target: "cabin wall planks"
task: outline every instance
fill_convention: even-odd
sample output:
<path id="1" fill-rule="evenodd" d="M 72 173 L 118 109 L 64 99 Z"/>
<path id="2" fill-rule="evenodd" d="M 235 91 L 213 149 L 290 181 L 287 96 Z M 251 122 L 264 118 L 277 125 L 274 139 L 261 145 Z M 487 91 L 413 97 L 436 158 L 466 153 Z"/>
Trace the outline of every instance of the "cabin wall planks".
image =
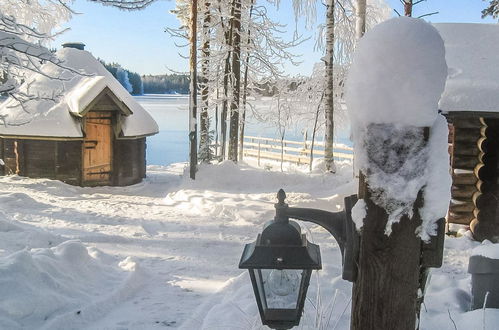
<path id="1" fill-rule="evenodd" d="M 6 165 L 3 170 L 3 175 L 14 174 L 34 178 L 43 178 L 56 179 L 74 185 L 80 185 L 81 181 L 81 152 L 81 141 L 64 141 L 21 139 L 0 138 L 0 154 L 3 158 Z"/>
<path id="2" fill-rule="evenodd" d="M 20 139 L 0 138 L 0 158 L 4 160 L 6 166 L 0 167 L 0 175 L 16 174 L 27 177 L 56 179 L 72 185 L 87 185 L 82 179 L 82 153 L 83 141 L 65 141 Z M 146 176 L 146 137 L 135 139 L 115 139 L 113 146 L 113 165 L 111 185 L 123 186 L 138 183 Z"/>
<path id="3" fill-rule="evenodd" d="M 115 140 L 114 145 L 114 155 L 113 157 L 115 161 L 113 180 L 114 184 L 119 186 L 135 184 L 141 181 L 145 177 L 146 159 L 146 138 L 140 138 L 138 139 L 130 140 L 126 139 L 122 140 Z"/>

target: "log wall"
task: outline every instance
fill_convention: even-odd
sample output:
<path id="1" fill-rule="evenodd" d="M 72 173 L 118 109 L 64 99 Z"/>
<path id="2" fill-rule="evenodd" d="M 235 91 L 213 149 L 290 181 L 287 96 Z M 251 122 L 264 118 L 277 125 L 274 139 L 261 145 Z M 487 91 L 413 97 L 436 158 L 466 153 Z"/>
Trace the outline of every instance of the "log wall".
<path id="1" fill-rule="evenodd" d="M 474 173 L 478 180 L 476 185 L 477 191 L 473 197 L 475 208 L 473 212 L 474 217 L 470 224 L 471 229 L 476 239 L 481 241 L 487 239 L 497 243 L 499 240 L 499 214 L 498 210 L 499 204 L 497 198 L 499 191 L 499 120 L 491 118 L 481 118 L 480 121 L 482 125 L 479 138 L 477 144 L 479 150 L 478 161 Z"/>
<path id="2" fill-rule="evenodd" d="M 113 171 L 113 185 L 122 186 L 134 184 L 142 181 L 146 173 L 146 138 L 140 138 L 138 139 L 129 139 L 115 140 L 113 151 L 113 162 L 114 166 Z"/>
<path id="3" fill-rule="evenodd" d="M 452 148 L 451 158 L 452 174 L 452 189 L 451 187 L 452 196 L 448 216 L 448 222 L 452 223 L 469 225 L 474 217 L 473 212 L 475 208 L 473 201 L 473 197 L 478 191 L 477 184 L 478 178 L 474 172 L 475 168 L 478 163 L 479 151 L 477 143 L 481 136 L 480 130 L 482 126 L 479 117 L 469 117 L 465 118 L 454 118 L 451 132 L 450 141 Z"/>
<path id="4" fill-rule="evenodd" d="M 79 185 L 81 181 L 81 141 L 64 141 L 42 140 L 0 138 L 0 154 L 6 165 L 0 174 L 4 175 L 13 174 L 34 178 L 43 178 L 56 179 L 74 185 Z"/>

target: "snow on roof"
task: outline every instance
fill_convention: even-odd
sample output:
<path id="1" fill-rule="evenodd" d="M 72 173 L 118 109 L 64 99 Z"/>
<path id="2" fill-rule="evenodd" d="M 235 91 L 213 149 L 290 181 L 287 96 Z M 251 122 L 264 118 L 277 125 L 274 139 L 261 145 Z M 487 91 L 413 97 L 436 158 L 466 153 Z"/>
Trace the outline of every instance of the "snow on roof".
<path id="1" fill-rule="evenodd" d="M 122 128 L 123 136 L 128 137 L 152 135 L 158 133 L 158 125 L 142 106 L 138 104 L 135 100 L 92 54 L 86 51 L 70 48 L 64 48 L 57 52 L 57 57 L 63 61 L 62 67 L 49 63 L 43 65 L 41 69 L 43 74 L 35 73 L 20 87 L 20 91 L 37 97 L 22 104 L 10 97 L 0 105 L 0 135 L 67 137 L 77 138 L 83 136 L 80 120 L 78 118 L 84 115 L 87 107 L 106 87 L 130 110 L 131 114 L 122 118 Z M 63 67 L 74 69 L 74 71 L 68 70 Z"/>
<path id="2" fill-rule="evenodd" d="M 440 109 L 444 112 L 461 111 L 499 112 L 499 24 L 448 23 L 434 24 L 444 41 L 446 52 L 446 59 L 449 71 L 446 87 L 439 104 Z"/>

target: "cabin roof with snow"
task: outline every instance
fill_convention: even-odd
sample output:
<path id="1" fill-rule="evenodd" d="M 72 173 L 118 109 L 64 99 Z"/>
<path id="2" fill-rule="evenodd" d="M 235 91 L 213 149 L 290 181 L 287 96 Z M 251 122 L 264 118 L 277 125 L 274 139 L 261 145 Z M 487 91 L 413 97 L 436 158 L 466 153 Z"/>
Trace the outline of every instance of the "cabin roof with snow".
<path id="1" fill-rule="evenodd" d="M 448 68 L 448 77 L 445 89 L 440 100 L 439 107 L 446 114 L 457 114 L 461 112 L 499 113 L 499 24 L 448 23 L 433 24 L 440 33 L 445 43 L 446 57 Z"/>
<path id="2" fill-rule="evenodd" d="M 106 94 L 116 103 L 121 113 L 120 119 L 121 137 L 138 137 L 152 135 L 158 133 L 158 127 L 155 121 L 147 112 L 105 68 L 90 52 L 73 48 L 64 48 L 56 53 L 57 57 L 63 61 L 60 66 L 48 62 L 41 67 L 43 74 L 37 73 L 30 76 L 24 84 L 20 87 L 20 91 L 37 97 L 21 104 L 11 97 L 0 105 L 0 135 L 46 137 L 83 138 L 80 118 L 84 116 L 101 95 Z"/>

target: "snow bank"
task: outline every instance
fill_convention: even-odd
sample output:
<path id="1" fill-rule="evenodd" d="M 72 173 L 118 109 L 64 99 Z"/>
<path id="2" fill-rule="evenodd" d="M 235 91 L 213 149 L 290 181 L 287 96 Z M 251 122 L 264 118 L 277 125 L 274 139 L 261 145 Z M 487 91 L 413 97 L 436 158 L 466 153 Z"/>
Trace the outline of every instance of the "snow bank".
<path id="1" fill-rule="evenodd" d="M 443 41 L 435 28 L 422 20 L 404 17 L 399 17 L 380 24 L 367 33 L 359 42 L 349 74 L 346 87 L 346 100 L 351 120 L 357 166 L 366 174 L 367 182 L 371 190 L 373 202 L 386 210 L 389 215 L 386 231 L 390 235 L 392 224 L 399 221 L 401 216 L 406 215 L 412 216 L 413 204 L 422 188 L 426 186 L 426 190 L 435 189 L 425 193 L 425 207 L 422 211 L 424 220 L 424 225 L 420 235 L 425 239 L 434 232 L 434 222 L 445 214 L 450 197 L 450 176 L 444 172 L 448 166 L 447 152 L 442 153 L 442 145 L 447 146 L 443 139 L 445 132 L 442 122 L 444 118 L 438 118 L 437 107 L 438 101 L 444 89 L 447 71 Z M 423 127 L 432 127 L 430 141 L 426 145 Z"/>
<path id="2" fill-rule="evenodd" d="M 111 294 L 123 282 L 125 277 L 124 272 L 115 267 L 109 266 L 96 257 L 98 252 L 90 250 L 77 241 L 67 241 L 53 248 L 24 249 L 0 258 L 0 290 L 2 298 L 0 302 L 0 328 L 5 329 L 45 328 L 50 329 L 64 329 L 69 325 L 74 326 L 74 321 L 60 323 L 61 315 L 67 314 L 75 319 L 88 317 L 84 312 L 86 307 Z M 93 313 L 92 317 L 96 318 L 99 314 Z"/>
<path id="3" fill-rule="evenodd" d="M 25 178 L 16 176 L 0 177 L 0 329 L 125 329 L 136 330 L 172 327 L 188 330 L 241 329 L 262 329 L 247 271 L 238 269 L 237 265 L 245 243 L 253 242 L 265 222 L 274 216 L 275 193 L 282 185 L 288 193 L 290 205 L 341 211 L 344 196 L 356 192 L 357 184 L 350 166 L 339 166 L 336 174 L 311 175 L 298 172 L 279 173 L 226 163 L 218 165 L 201 166 L 196 182 L 181 174 L 185 164 L 175 164 L 168 167 L 148 166 L 148 177 L 140 184 L 124 187 L 74 187 L 54 180 Z M 461 329 L 497 329 L 497 310 L 468 312 L 471 300 L 468 261 L 473 249 L 479 245 L 468 232 L 461 238 L 446 237 L 443 267 L 433 270 L 421 316 L 421 330 L 455 330 L 453 322 Z M 313 274 L 300 329 L 348 329 L 351 303 L 351 284 L 341 279 L 341 255 L 338 245 L 328 232 L 314 225 L 301 222 L 303 230 L 311 241 L 321 246 L 323 269 Z M 166 194 L 170 204 L 163 203 Z"/>
<path id="4" fill-rule="evenodd" d="M 233 219 L 232 224 L 241 225 L 257 223 L 264 217 L 270 220 L 274 215 L 274 206 L 277 192 L 281 187 L 286 191 L 288 204 L 293 205 L 299 204 L 304 207 L 314 207 L 337 212 L 343 208 L 343 196 L 355 193 L 355 184 L 352 180 L 353 173 L 350 163 L 337 163 L 337 175 L 311 174 L 299 172 L 278 172 L 255 168 L 241 162 L 234 164 L 231 160 L 215 165 L 200 165 L 194 181 L 189 178 L 188 172 L 184 173 L 181 184 L 174 191 L 169 193 L 164 200 L 165 204 L 179 208 L 191 215 L 207 215 Z M 331 187 L 335 187 L 336 194 L 331 194 Z M 312 199 L 312 195 L 317 197 Z"/>

